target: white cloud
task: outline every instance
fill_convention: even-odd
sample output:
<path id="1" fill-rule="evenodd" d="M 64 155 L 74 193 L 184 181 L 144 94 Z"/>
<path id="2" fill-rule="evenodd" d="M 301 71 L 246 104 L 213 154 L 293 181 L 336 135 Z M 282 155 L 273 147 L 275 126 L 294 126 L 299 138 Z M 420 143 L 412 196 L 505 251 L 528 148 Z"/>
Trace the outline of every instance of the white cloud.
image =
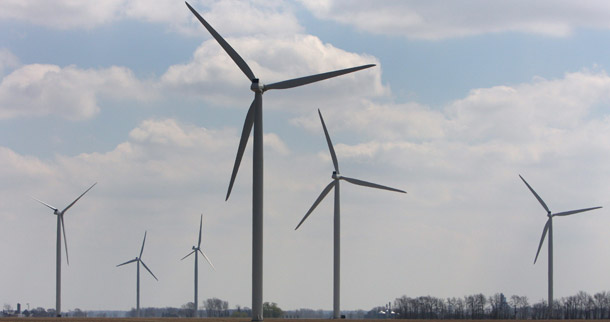
<path id="1" fill-rule="evenodd" d="M 176 120 L 170 119 L 160 121 L 148 120 L 142 122 L 139 127 L 135 128 L 130 132 L 130 136 L 135 142 L 153 144 L 182 147 L 180 148 L 193 147 L 203 144 L 209 147 L 217 147 L 222 142 L 214 138 L 211 132 L 203 128 L 195 128 L 194 126 L 180 125 Z"/>
<path id="2" fill-rule="evenodd" d="M 2 172 L 2 180 L 5 182 L 10 181 L 15 185 L 16 185 L 25 178 L 31 179 L 40 176 L 52 176 L 53 172 L 53 168 L 47 165 L 43 162 L 33 157 L 20 155 L 9 149 L 4 147 L 0 147 L 0 167 L 4 169 L 11 169 L 11 171 Z"/>
<path id="3" fill-rule="evenodd" d="M 475 90 L 438 112 L 418 104 L 379 104 L 369 101 L 351 108 L 355 117 L 341 118 L 340 108 L 323 110 L 344 175 L 407 190 L 407 195 L 342 184 L 343 264 L 358 269 L 342 271 L 345 286 L 342 301 L 351 308 L 368 308 L 370 301 L 403 295 L 408 286 L 409 295 L 461 296 L 473 292 L 523 294 L 536 298 L 544 295 L 544 261 L 532 268 L 531 264 L 545 218 L 543 211 L 517 176 L 521 172 L 554 210 L 609 204 L 610 191 L 603 173 L 608 173 L 610 122 L 605 107 L 608 100 L 608 76 L 603 72 L 580 71 L 553 80 L 537 79 L 529 83 Z M 251 164 L 248 147 L 229 203 L 224 200 L 241 128 L 221 129 L 194 126 L 174 119 L 147 119 L 129 132 L 129 136 L 112 150 L 70 156 L 60 155 L 46 162 L 5 148 L 0 149 L 0 188 L 6 196 L 0 220 L 0 239 L 14 240 L 25 253 L 41 244 L 53 244 L 53 219 L 26 196 L 32 194 L 54 204 L 71 198 L 95 180 L 100 184 L 72 210 L 67 224 L 71 260 L 70 273 L 65 275 L 65 306 L 86 308 L 88 292 L 119 294 L 100 301 L 100 307 L 128 308 L 132 302 L 133 272 L 111 268 L 137 253 L 144 229 L 148 229 L 146 261 L 161 281 L 146 285 L 147 292 L 164 294 L 146 299 L 149 306 L 178 306 L 190 299 L 192 265 L 178 262 L 196 239 L 198 215 L 204 213 L 204 244 L 218 271 L 200 275 L 205 281 L 207 294 L 229 300 L 231 305 L 250 305 L 249 278 Z M 315 116 L 317 151 L 292 150 L 276 133 L 266 133 L 265 180 L 265 293 L 285 308 L 296 308 L 304 300 L 313 308 L 326 308 L 331 304 L 332 258 L 332 195 L 322 202 L 304 227 L 294 233 L 293 229 L 330 179 L 332 168 L 317 116 Z M 556 251 L 585 260 L 609 248 L 604 228 L 610 219 L 600 213 L 556 221 Z M 53 262 L 51 251 L 47 257 L 25 257 L 6 271 L 32 273 L 33 279 L 6 287 L 12 293 L 25 296 L 24 283 L 50 290 L 54 287 L 52 272 L 42 277 L 34 262 Z M 563 295 L 582 284 L 581 271 L 595 277 L 604 267 L 573 267 L 579 263 L 560 263 Z M 87 291 L 78 285 L 89 278 L 92 270 L 108 278 L 89 282 Z M 50 303 L 51 296 L 37 294 L 33 302 Z M 6 227 L 27 226 L 31 234 Z M 600 276 L 588 290 L 607 281 Z M 307 280 L 297 278 L 307 274 L 317 277 Z M 293 289 L 305 290 L 296 297 Z M 498 275 L 508 266 L 511 272 Z M 435 279 L 440 273 L 448 279 Z M 369 272 L 388 277 L 381 279 Z M 539 106 L 548 100 L 553 104 Z M 588 236 L 595 236 L 595 245 Z"/>
<path id="4" fill-rule="evenodd" d="M 283 156 L 287 156 L 290 152 L 289 148 L 286 145 L 280 138 L 277 134 L 271 133 L 266 133 L 263 137 L 264 145 L 269 147 L 273 149 L 274 151 Z"/>
<path id="5" fill-rule="evenodd" d="M 447 107 L 447 112 L 453 124 L 449 133 L 460 136 L 469 141 L 477 141 L 483 139 L 490 141 L 500 140 L 516 143 L 525 143 L 559 134 L 566 131 L 576 130 L 596 116 L 592 114 L 598 106 L 608 104 L 610 100 L 608 92 L 610 88 L 610 77 L 604 72 L 581 71 L 567 74 L 561 79 L 547 80 L 539 78 L 530 83 L 513 86 L 501 86 L 485 89 L 472 90 L 466 98 L 455 101 Z"/>
<path id="6" fill-rule="evenodd" d="M 98 70 L 92 69 L 83 70 L 73 66 L 62 67 L 55 65 L 32 64 L 23 66 L 4 77 L 0 83 L 0 119 L 8 119 L 18 117 L 36 117 L 50 115 L 56 115 L 73 120 L 79 120 L 91 118 L 99 112 L 98 96 L 117 98 L 147 99 L 152 95 L 150 91 L 146 91 L 146 84 L 138 81 L 130 70 L 120 67 L 112 67 Z"/>
<path id="7" fill-rule="evenodd" d="M 183 34 L 208 36 L 207 32 L 185 5 L 183 1 L 165 0 L 158 0 L 154 2 L 142 0 L 109 0 L 99 1 L 53 0 L 41 2 L 28 0 L 22 1 L 7 0 L 0 2 L 0 20 L 17 20 L 56 29 L 90 29 L 121 20 L 130 19 L 148 22 L 166 24 L 170 29 Z M 302 30 L 288 5 L 280 1 L 199 1 L 195 0 L 188 2 L 222 34 L 227 33 L 246 35 L 253 34 L 291 34 Z"/>
<path id="8" fill-rule="evenodd" d="M 7 70 L 14 69 L 20 65 L 19 59 L 9 50 L 5 48 L 0 48 L 0 76 L 3 76 L 6 69 Z"/>
<path id="9" fill-rule="evenodd" d="M 39 1 L 30 1 L 8 0 L 0 2 L 0 19 L 7 20 L 22 20 L 30 23 L 59 29 L 82 28 L 91 28 L 101 24 L 108 23 L 114 20 L 121 10 L 124 2 L 123 0 L 109 0 L 94 2 L 73 0 Z"/>
<path id="10" fill-rule="evenodd" d="M 275 0 L 271 1 L 258 0 L 252 1 L 206 1 L 201 3 L 193 2 L 189 2 L 202 16 L 209 23 L 223 36 L 228 35 L 238 36 L 251 35 L 289 35 L 302 32 L 303 28 L 299 24 L 292 11 L 291 5 L 283 1 L 279 1 Z M 204 34 L 208 37 L 208 33 L 196 18 L 189 10 L 191 25 L 195 27 L 194 31 L 198 34 Z"/>
<path id="11" fill-rule="evenodd" d="M 197 48 L 190 63 L 171 65 L 159 79 L 138 79 L 129 68 L 115 66 L 99 69 L 82 69 L 75 66 L 60 67 L 56 65 L 34 64 L 21 66 L 2 78 L 0 85 L 0 119 L 54 115 L 73 120 L 90 119 L 99 113 L 101 107 L 99 102 L 102 98 L 148 100 L 170 95 L 197 97 L 221 105 L 236 105 L 246 108 L 252 100 L 249 81 L 214 39 L 209 39 Z M 375 57 L 348 52 L 324 43 L 317 37 L 303 34 L 297 36 L 226 38 L 239 51 L 258 77 L 264 82 L 269 83 L 367 64 L 380 64 Z M 345 75 L 338 78 L 323 81 L 325 85 L 311 84 L 305 89 L 292 89 L 287 97 L 284 91 L 271 90 L 273 99 L 264 105 L 269 108 L 289 109 L 298 112 L 305 106 L 309 107 L 322 99 L 328 105 L 357 104 L 364 98 L 387 96 L 391 90 L 381 83 L 381 70 L 377 66 L 369 69 Z M 16 58 L 6 51 L 6 66 L 14 66 Z"/>
<path id="12" fill-rule="evenodd" d="M 479 0 L 464 2 L 426 1 L 374 1 L 320 0 L 322 1 L 300 1 L 303 5 L 315 14 L 318 18 L 332 20 L 370 32 L 380 34 L 396 35 L 419 39 L 438 39 L 469 36 L 488 33 L 507 32 L 523 32 L 558 37 L 570 35 L 577 28 L 610 28 L 609 4 L 605 1 L 593 0 L 576 2 L 568 1 L 511 1 L 487 1 Z"/>
<path id="13" fill-rule="evenodd" d="M 227 40 L 249 65 L 257 77 L 267 84 L 298 77 L 367 64 L 378 64 L 377 59 L 371 56 L 351 53 L 321 42 L 319 38 L 309 35 L 295 35 L 297 36 L 273 38 L 265 37 L 228 38 Z M 192 61 L 186 64 L 171 66 L 161 78 L 162 86 L 181 92 L 202 96 L 212 101 L 248 105 L 252 95 L 249 89 L 250 83 L 235 64 L 216 42 L 213 38 L 203 43 L 195 52 Z M 317 86 L 313 97 L 310 91 L 305 95 L 295 92 L 291 93 L 290 104 L 303 104 L 315 98 L 326 97 L 328 104 L 346 99 L 357 100 L 371 96 L 383 96 L 389 94 L 389 89 L 381 83 L 381 73 L 379 68 L 374 68 L 342 76 L 339 80 L 326 80 L 324 86 Z M 286 101 L 277 97 L 274 104 L 286 106 Z M 269 91 L 266 95 L 281 96 L 277 91 Z M 358 88 L 357 96 L 354 93 L 354 88 Z"/>

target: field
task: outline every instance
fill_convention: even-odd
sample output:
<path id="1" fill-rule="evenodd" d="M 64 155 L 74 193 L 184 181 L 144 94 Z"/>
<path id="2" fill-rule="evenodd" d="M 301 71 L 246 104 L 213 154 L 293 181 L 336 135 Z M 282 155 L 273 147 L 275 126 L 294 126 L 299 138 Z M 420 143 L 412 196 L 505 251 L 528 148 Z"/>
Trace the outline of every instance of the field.
<path id="1" fill-rule="evenodd" d="M 56 322 L 60 320 L 65 320 L 69 322 L 103 322 L 108 321 L 115 322 L 157 322 L 184 321 L 213 322 L 250 322 L 251 320 L 247 318 L 161 318 L 75 318 L 65 317 L 60 319 L 54 318 L 0 318 L 0 322 L 10 322 L 14 321 L 21 322 Z M 328 319 L 277 319 L 269 318 L 264 321 L 275 322 L 336 322 L 336 320 Z M 493 321 L 532 322 L 532 320 L 398 320 L 396 321 L 415 322 L 432 322 L 436 321 L 445 322 L 485 321 Z M 379 322 L 384 321 L 377 319 L 364 319 L 360 320 L 344 320 L 347 322 Z M 542 321 L 573 322 L 581 322 L 586 320 L 544 320 Z M 597 321 L 610 321 L 610 320 L 594 320 Z"/>

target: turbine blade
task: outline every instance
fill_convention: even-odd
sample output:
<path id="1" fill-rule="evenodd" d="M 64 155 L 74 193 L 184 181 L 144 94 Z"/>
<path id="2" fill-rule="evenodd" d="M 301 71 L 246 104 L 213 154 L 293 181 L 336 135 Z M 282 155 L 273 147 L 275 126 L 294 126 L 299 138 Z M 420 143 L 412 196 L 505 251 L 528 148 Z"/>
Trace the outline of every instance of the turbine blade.
<path id="1" fill-rule="evenodd" d="M 216 40 L 225 51 L 238 66 L 242 71 L 246 75 L 250 81 L 252 81 L 257 78 L 255 76 L 249 67 L 239 54 L 225 41 L 223 37 L 214 30 L 212 26 L 207 23 L 196 10 L 189 5 L 188 2 L 185 2 L 187 6 L 191 11 L 209 32 Z"/>
<path id="2" fill-rule="evenodd" d="M 374 188 L 392 191 L 404 193 L 406 193 L 406 191 L 385 186 L 360 180 L 352 178 L 342 176 L 341 178 L 353 184 L 369 187 Z"/>
<path id="3" fill-rule="evenodd" d="M 64 217 L 62 212 L 60 215 L 59 213 L 61 223 L 64 240 L 65 249 L 66 253 L 66 257 L 67 265 L 69 265 L 69 261 L 68 252 L 66 235 L 64 221 Z"/>
<path id="4" fill-rule="evenodd" d="M 140 261 L 146 270 L 158 281 L 157 277 L 152 273 L 152 272 L 140 258 Z"/>
<path id="5" fill-rule="evenodd" d="M 131 260 L 130 260 L 121 264 L 117 265 L 116 267 L 122 266 L 136 261 L 139 259 L 133 259 Z"/>
<path id="6" fill-rule="evenodd" d="M 551 222 L 551 218 L 549 218 L 546 223 L 544 228 L 543 231 L 541 238 L 536 255 L 534 262 L 534 264 L 536 263 L 537 259 L 543 243 L 548 230 Z"/>
<path id="7" fill-rule="evenodd" d="M 550 213 L 550 211 L 548 207 L 545 203 L 541 198 L 533 189 L 525 180 L 520 174 L 519 176 L 524 183 L 525 183 L 528 188 L 534 195 L 539 202 L 547 212 L 548 213 Z"/>
<path id="8" fill-rule="evenodd" d="M 200 225 L 199 236 L 197 248 L 199 248 L 201 243 L 202 235 L 202 216 L 201 214 L 200 221 Z"/>
<path id="9" fill-rule="evenodd" d="M 296 227 L 295 230 L 297 230 L 301 225 L 313 211 L 318 205 L 325 197 L 330 191 L 334 186 L 336 183 L 335 179 L 332 182 L 327 185 L 319 196 L 314 203 L 300 222 Z"/>
<path id="10" fill-rule="evenodd" d="M 583 209 L 569 211 L 557 213 L 558 214 L 553 214 L 553 216 L 565 216 L 574 214 L 588 211 L 596 209 L 602 208 L 601 205 L 600 207 L 596 207 Z"/>
<path id="11" fill-rule="evenodd" d="M 195 253 L 195 250 L 192 251 L 181 259 L 182 260 L 183 260 L 192 254 Z"/>
<path id="12" fill-rule="evenodd" d="M 146 237 L 147 231 L 145 231 L 145 233 L 142 245 L 141 250 L 139 257 L 140 259 L 142 256 L 142 255 L 144 248 Z"/>
<path id="13" fill-rule="evenodd" d="M 83 196 L 98 183 L 96 182 L 84 192 L 70 204 L 61 212 L 64 213 L 70 208 Z"/>
<path id="14" fill-rule="evenodd" d="M 33 199 L 46 206 L 51 209 L 55 211 L 58 211 L 58 209 L 38 199 L 32 196 L 29 196 Z"/>
<path id="15" fill-rule="evenodd" d="M 215 271 L 215 269 L 214 265 L 213 265 L 208 257 L 199 249 L 198 249 L 199 251 L 210 265 L 211 265 L 211 266 Z"/>
<path id="16" fill-rule="evenodd" d="M 375 66 L 375 64 L 365 65 L 356 67 L 333 71 L 314 75 L 298 78 L 288 80 L 270 84 L 264 86 L 264 90 L 279 89 L 284 89 L 296 87 L 331 78 L 343 75 L 349 73 L 368 68 Z"/>
<path id="17" fill-rule="evenodd" d="M 333 163 L 335 170 L 338 174 L 340 172 L 339 170 L 338 163 L 335 151 L 331 140 L 324 121 L 321 113 L 319 109 L 318 110 L 320 118 L 322 124 L 326 139 L 329 149 Z"/>
<path id="18" fill-rule="evenodd" d="M 255 101 L 254 99 L 248 111 L 244 124 L 236 157 L 233 169 L 229 186 L 225 201 L 227 201 L 231 193 L 232 189 L 246 146 L 253 126 L 254 118 L 254 111 Z"/>

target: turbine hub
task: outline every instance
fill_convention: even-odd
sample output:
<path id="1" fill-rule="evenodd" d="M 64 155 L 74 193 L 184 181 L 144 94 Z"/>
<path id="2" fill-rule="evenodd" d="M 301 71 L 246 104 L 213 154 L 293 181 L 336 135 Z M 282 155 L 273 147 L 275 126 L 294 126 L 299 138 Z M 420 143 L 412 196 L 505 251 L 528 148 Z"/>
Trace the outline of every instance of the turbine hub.
<path id="1" fill-rule="evenodd" d="M 262 84 L 260 83 L 258 78 L 256 78 L 252 80 L 252 83 L 250 89 L 254 92 L 263 93 L 264 91 L 264 84 Z"/>
<path id="2" fill-rule="evenodd" d="M 332 178 L 335 179 L 341 179 L 342 177 L 337 171 L 333 171 Z"/>
<path id="3" fill-rule="evenodd" d="M 548 210 L 547 215 L 548 217 L 552 217 L 552 213 L 549 211 Z"/>

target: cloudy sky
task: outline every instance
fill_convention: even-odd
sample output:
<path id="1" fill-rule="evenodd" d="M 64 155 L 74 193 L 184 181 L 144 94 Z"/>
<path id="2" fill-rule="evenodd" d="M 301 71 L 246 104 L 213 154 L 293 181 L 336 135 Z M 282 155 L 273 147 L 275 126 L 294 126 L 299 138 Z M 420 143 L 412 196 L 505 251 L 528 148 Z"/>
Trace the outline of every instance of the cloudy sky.
<path id="1" fill-rule="evenodd" d="M 528 296 L 532 302 L 546 297 L 546 246 L 536 265 L 532 265 L 546 217 L 545 212 L 517 176 L 523 175 L 554 212 L 610 204 L 610 5 L 605 1 L 399 1 L 224 1 L 192 0 L 192 4 L 245 59 L 262 82 L 270 83 L 301 76 L 371 63 L 377 67 L 315 84 L 265 94 L 265 208 L 264 301 L 276 302 L 284 309 L 332 309 L 332 194 L 323 202 L 297 232 L 293 229 L 331 178 L 332 164 L 317 113 L 321 109 L 335 146 L 342 174 L 407 190 L 407 195 L 342 184 L 342 309 L 370 309 L 404 295 L 450 297 L 478 293 Z M 135 306 L 135 266 L 114 267 L 138 255 L 145 230 L 149 232 L 143 258 L 160 281 L 142 275 L 142 306 L 179 306 L 192 300 L 193 260 L 179 261 L 196 244 L 199 216 L 203 213 L 203 249 L 217 268 L 200 265 L 200 300 L 217 296 L 231 305 L 251 306 L 251 144 L 247 150 L 230 200 L 224 200 L 244 118 L 253 96 L 247 79 L 180 0 L 32 1 L 0 1 L 0 304 L 28 303 L 33 307 L 55 307 L 55 215 L 29 196 L 34 196 L 62 209 L 95 181 L 99 183 L 65 215 L 70 265 L 63 264 L 63 309 L 129 309 Z M 607 208 L 554 220 L 555 297 L 610 289 L 610 215 Z"/>

